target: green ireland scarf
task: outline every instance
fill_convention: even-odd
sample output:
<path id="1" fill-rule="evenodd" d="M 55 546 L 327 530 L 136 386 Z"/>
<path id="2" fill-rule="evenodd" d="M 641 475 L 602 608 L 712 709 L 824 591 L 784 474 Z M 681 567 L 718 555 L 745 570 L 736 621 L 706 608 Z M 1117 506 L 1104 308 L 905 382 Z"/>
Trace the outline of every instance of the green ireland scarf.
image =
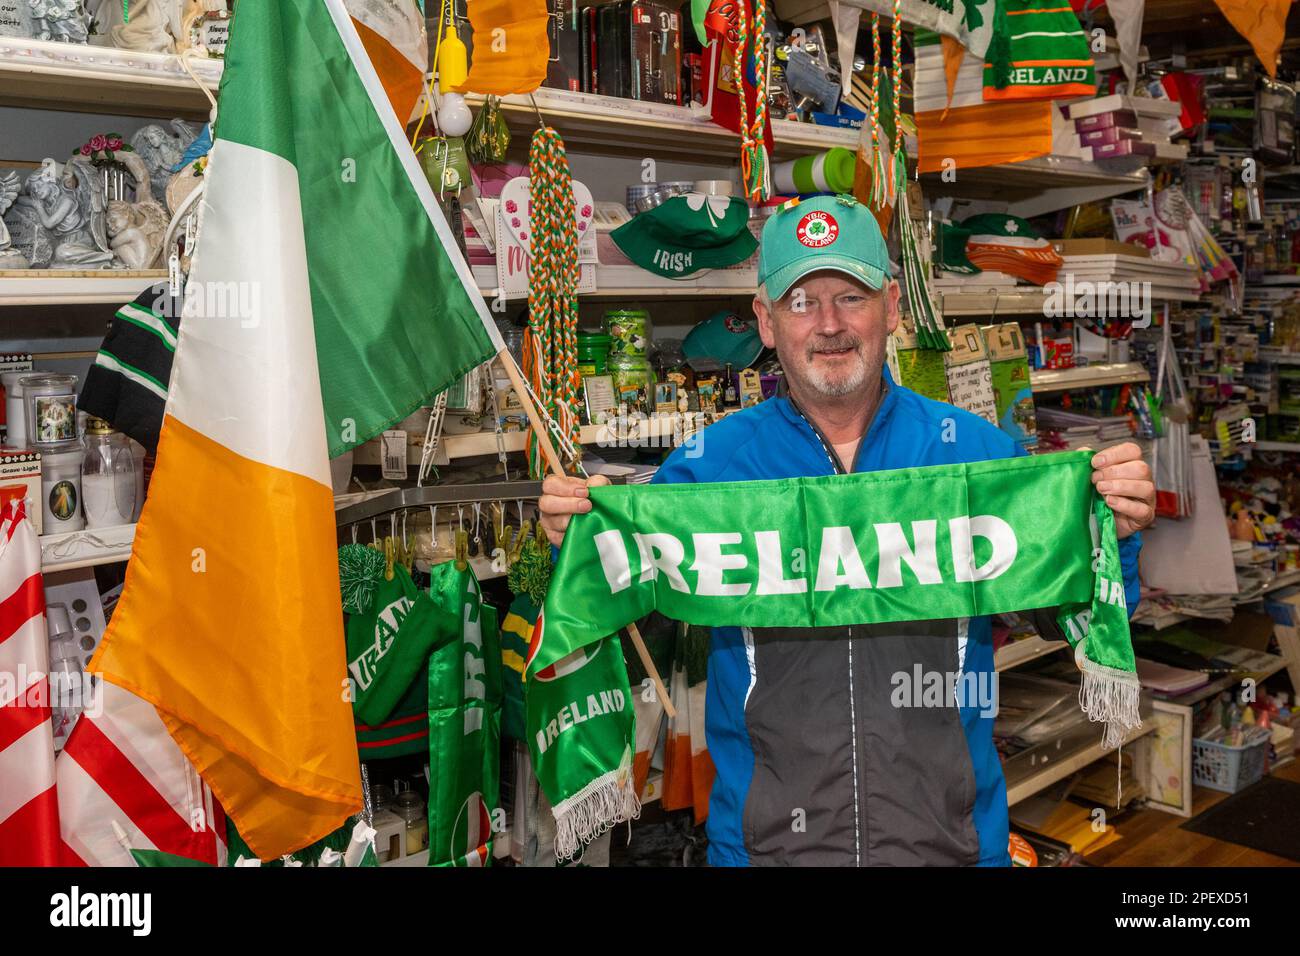
<path id="1" fill-rule="evenodd" d="M 474 867 L 491 865 L 495 832 L 504 822 L 499 803 L 500 778 L 501 662 L 496 610 L 482 599 L 481 589 L 472 571 L 449 561 L 431 568 L 430 596 L 441 611 L 459 624 L 457 639 L 434 650 L 428 661 L 429 794 L 429 865 Z"/>
<path id="2" fill-rule="evenodd" d="M 971 617 L 1043 607 L 1059 607 L 1059 621 L 1083 669 L 1080 704 L 1091 720 L 1106 722 L 1104 745 L 1114 748 L 1140 723 L 1136 677 L 1113 515 L 1091 486 L 1090 452 L 837 476 L 746 482 L 593 488 L 592 511 L 571 522 L 531 645 L 527 671 L 527 725 L 534 767 L 558 820 L 557 855 L 570 857 L 581 844 L 639 811 L 631 773 L 633 721 L 627 675 L 618 643 L 605 638 L 656 609 L 671 619 L 704 626 L 817 627 Z"/>

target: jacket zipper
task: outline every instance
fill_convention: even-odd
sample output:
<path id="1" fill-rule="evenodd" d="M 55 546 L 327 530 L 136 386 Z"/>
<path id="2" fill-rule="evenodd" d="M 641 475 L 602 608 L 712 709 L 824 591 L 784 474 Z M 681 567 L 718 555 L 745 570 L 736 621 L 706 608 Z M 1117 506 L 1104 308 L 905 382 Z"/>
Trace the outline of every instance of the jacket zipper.
<path id="1" fill-rule="evenodd" d="M 854 844 L 855 866 L 862 866 L 861 841 L 861 802 L 859 790 L 858 746 L 856 712 L 856 698 L 852 651 L 853 627 L 849 625 L 847 635 L 848 663 L 847 667 L 850 713 L 854 823 Z M 848 473 L 834 448 L 819 429 L 802 411 L 792 397 L 786 396 L 791 405 L 810 428 L 821 443 L 835 474 L 840 475 Z M 856 468 L 866 437 L 865 433 L 857 448 L 852 465 Z"/>

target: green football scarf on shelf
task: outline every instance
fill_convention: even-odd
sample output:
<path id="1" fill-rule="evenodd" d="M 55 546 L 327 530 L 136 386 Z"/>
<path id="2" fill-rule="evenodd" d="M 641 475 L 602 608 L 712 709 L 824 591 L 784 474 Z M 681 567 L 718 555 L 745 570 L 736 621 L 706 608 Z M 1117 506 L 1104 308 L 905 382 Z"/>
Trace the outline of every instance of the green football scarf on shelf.
<path id="1" fill-rule="evenodd" d="M 1092 720 L 1106 722 L 1104 745 L 1114 747 L 1139 723 L 1136 675 L 1113 515 L 1090 483 L 1090 452 L 1076 453 L 848 475 L 766 481 L 593 488 L 591 513 L 575 518 L 568 531 L 530 650 L 527 693 L 529 744 L 538 777 L 556 811 L 560 857 L 639 810 L 631 779 L 632 722 L 626 672 L 617 643 L 605 637 L 656 609 L 671 619 L 706 626 L 817 627 L 971 617 L 1052 606 L 1083 670 L 1079 703 Z"/>
<path id="2" fill-rule="evenodd" d="M 429 864 L 444 866 L 483 866 L 491 863 L 494 819 L 499 806 L 502 681 L 500 648 L 495 608 L 485 603 L 473 572 L 448 561 L 431 568 L 430 596 L 441 611 L 462 624 L 456 639 L 434 651 L 428 665 L 429 788 Z"/>
<path id="3" fill-rule="evenodd" d="M 365 548 L 378 559 L 378 574 L 370 581 L 365 610 L 350 605 L 346 629 L 348 669 L 352 684 L 354 715 L 362 731 L 377 727 L 386 721 L 423 671 L 432 649 L 451 640 L 458 629 L 459 614 L 452 616 L 440 611 L 430 596 L 419 590 L 404 565 L 395 564 L 391 581 L 384 577 L 382 555 Z M 346 575 L 346 556 L 348 549 L 365 547 L 350 544 L 341 550 L 342 574 Z"/>

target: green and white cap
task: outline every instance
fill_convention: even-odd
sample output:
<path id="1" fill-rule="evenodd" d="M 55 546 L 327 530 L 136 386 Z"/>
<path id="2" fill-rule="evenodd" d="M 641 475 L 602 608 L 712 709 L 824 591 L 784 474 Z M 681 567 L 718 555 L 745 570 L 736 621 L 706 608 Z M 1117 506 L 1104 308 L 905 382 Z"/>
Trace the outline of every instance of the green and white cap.
<path id="1" fill-rule="evenodd" d="M 757 278 L 773 300 L 779 299 L 801 278 L 816 271 L 832 270 L 844 273 L 864 283 L 871 289 L 880 289 L 890 277 L 890 264 L 886 243 L 876 219 L 867 207 L 850 195 L 819 196 L 789 203 L 769 219 L 762 232 Z"/>

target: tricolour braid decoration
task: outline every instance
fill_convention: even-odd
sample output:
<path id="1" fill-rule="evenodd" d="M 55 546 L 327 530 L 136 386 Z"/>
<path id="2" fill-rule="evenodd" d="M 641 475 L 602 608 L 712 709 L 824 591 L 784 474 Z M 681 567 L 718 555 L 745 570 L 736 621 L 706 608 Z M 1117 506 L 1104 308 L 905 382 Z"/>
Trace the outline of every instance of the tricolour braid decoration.
<path id="1" fill-rule="evenodd" d="M 768 59 L 765 35 L 766 17 L 765 0 L 755 0 L 754 30 L 749 31 L 748 0 L 737 0 L 737 42 L 735 52 L 736 81 L 739 104 L 739 124 L 742 138 L 741 159 L 741 177 L 743 190 L 750 201 L 759 202 L 771 197 L 772 187 L 765 137 L 767 115 Z M 753 51 L 756 97 L 753 121 L 749 122 L 747 101 L 743 84 L 744 68 L 751 45 Z"/>
<path id="2" fill-rule="evenodd" d="M 901 0 L 893 0 L 893 14 L 891 44 L 892 92 L 892 114 L 895 133 L 894 134 L 893 175 L 889 176 L 890 204 L 896 203 L 900 190 L 905 188 L 906 170 L 906 154 L 901 119 L 902 39 Z"/>
<path id="3" fill-rule="evenodd" d="M 534 133 L 530 149 L 530 216 L 533 232 L 530 242 L 528 320 L 523 369 L 529 384 L 558 429 L 574 443 L 578 441 L 578 417 L 575 410 L 579 392 L 579 376 L 576 356 L 577 308 L 576 289 L 580 272 L 575 207 L 571 175 L 561 136 L 553 129 L 547 126 Z M 535 480 L 544 474 L 545 465 L 536 436 L 530 429 L 527 445 L 530 473 Z"/>
<path id="4" fill-rule="evenodd" d="M 890 183 L 892 179 L 891 158 L 881 142 L 881 127 L 880 118 L 882 53 L 880 37 L 880 16 L 878 12 L 872 12 L 871 33 L 873 54 L 872 77 L 872 103 L 871 126 L 872 152 L 871 170 L 872 174 L 870 206 L 878 210 L 889 204 Z"/>

